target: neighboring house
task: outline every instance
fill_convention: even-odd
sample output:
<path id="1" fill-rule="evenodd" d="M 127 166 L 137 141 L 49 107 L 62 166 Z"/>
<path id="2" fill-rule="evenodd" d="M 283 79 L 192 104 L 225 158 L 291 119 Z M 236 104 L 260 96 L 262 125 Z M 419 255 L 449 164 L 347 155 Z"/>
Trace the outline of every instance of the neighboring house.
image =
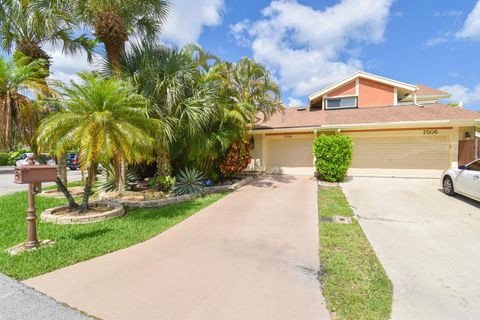
<path id="1" fill-rule="evenodd" d="M 409 169 L 445 169 L 458 166 L 459 162 L 463 163 L 475 156 L 474 152 L 465 146 L 475 143 L 475 126 L 480 124 L 480 113 L 438 103 L 439 99 L 450 98 L 449 93 L 424 86 L 405 83 L 364 72 L 358 72 L 351 76 L 309 96 L 309 106 L 302 108 L 287 108 L 284 114 L 279 113 L 262 123 L 258 123 L 251 132 L 252 160 L 249 170 L 278 171 L 289 173 L 313 173 L 313 164 L 312 147 L 315 136 L 321 134 L 338 134 L 351 136 L 354 144 L 352 168 Z"/>

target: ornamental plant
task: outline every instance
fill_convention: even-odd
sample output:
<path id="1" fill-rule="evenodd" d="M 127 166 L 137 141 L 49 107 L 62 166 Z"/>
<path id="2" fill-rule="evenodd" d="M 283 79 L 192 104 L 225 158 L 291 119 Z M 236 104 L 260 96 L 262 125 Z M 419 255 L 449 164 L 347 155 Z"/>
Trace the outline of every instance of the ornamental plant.
<path id="1" fill-rule="evenodd" d="M 251 155 L 250 148 L 248 144 L 239 144 L 237 143 L 232 145 L 227 154 L 226 158 L 220 166 L 220 171 L 224 177 L 230 177 L 236 174 L 240 173 L 247 167 L 251 160 Z"/>
<path id="2" fill-rule="evenodd" d="M 351 137 L 340 135 L 323 135 L 323 134 L 316 138 L 313 148 L 313 153 L 315 157 L 315 165 L 318 176 L 322 179 L 333 182 L 341 181 L 345 178 L 347 171 L 350 166 L 352 158 L 353 143 Z"/>

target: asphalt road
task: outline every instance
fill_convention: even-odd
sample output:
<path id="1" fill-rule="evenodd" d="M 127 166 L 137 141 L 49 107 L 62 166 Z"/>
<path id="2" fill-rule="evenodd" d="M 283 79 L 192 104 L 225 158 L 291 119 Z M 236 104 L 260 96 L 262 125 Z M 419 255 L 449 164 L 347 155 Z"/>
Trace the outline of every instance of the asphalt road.
<path id="1" fill-rule="evenodd" d="M 13 173 L 1 173 L 0 176 L 0 195 L 2 195 L 15 192 L 27 190 L 27 185 L 17 184 L 16 185 L 13 181 Z M 71 181 L 81 180 L 81 174 L 79 170 L 75 171 L 72 171 L 68 170 L 68 179 Z M 47 183 L 43 186 L 48 186 L 54 184 L 52 183 Z"/>

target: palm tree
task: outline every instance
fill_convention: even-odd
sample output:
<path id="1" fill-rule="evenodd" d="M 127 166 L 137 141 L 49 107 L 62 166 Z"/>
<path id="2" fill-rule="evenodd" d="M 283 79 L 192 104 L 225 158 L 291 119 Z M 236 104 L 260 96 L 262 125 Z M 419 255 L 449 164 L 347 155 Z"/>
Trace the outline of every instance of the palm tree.
<path id="1" fill-rule="evenodd" d="M 117 152 L 128 163 L 136 164 L 147 159 L 151 153 L 154 143 L 153 137 L 158 128 L 158 122 L 148 117 L 147 99 L 134 91 L 138 90 L 127 83 L 115 78 L 104 78 L 92 73 L 81 74 L 82 84 L 72 83 L 68 86 L 60 85 L 63 98 L 53 101 L 64 106 L 58 112 L 54 113 L 44 121 L 39 128 L 37 140 L 40 146 L 53 149 L 54 154 L 63 154 L 73 145 L 77 145 L 80 153 L 81 167 L 86 170 L 88 174 L 81 206 L 81 212 L 87 211 L 89 198 L 96 173 L 98 164 L 110 162 Z"/>
<path id="2" fill-rule="evenodd" d="M 0 147 L 10 150 L 14 150 L 16 140 L 17 141 L 30 146 L 31 139 L 38 125 L 41 109 L 29 99 L 28 93 L 33 93 L 44 90 L 44 77 L 46 72 L 44 60 L 36 60 L 32 61 L 27 57 L 20 53 L 16 53 L 10 61 L 0 56 L 0 102 L 1 106 L 0 137 Z"/>
<path id="3" fill-rule="evenodd" d="M 71 54 L 83 51 L 87 53 L 88 60 L 92 61 L 92 53 L 96 43 L 83 34 L 75 36 L 75 30 L 72 29 L 72 22 L 69 17 L 69 8 L 64 0 L 0 0 L 0 47 L 9 54 L 14 50 L 21 52 L 32 60 L 43 59 L 47 61 L 47 72 L 49 68 L 49 57 L 43 46 L 47 44 L 51 45 L 62 44 L 62 48 L 65 53 Z"/>
<path id="4" fill-rule="evenodd" d="M 138 87 L 140 92 L 152 101 L 150 111 L 151 116 L 161 120 L 166 124 L 158 139 L 157 154 L 157 175 L 162 176 L 171 175 L 169 151 L 169 146 L 175 137 L 171 134 L 174 127 L 178 137 L 180 132 L 187 132 L 190 136 L 200 133 L 203 125 L 207 123 L 210 104 L 206 89 L 200 82 L 201 76 L 199 66 L 193 58 L 193 47 L 189 47 L 183 50 L 168 48 L 164 46 L 144 42 L 132 46 L 131 50 L 122 55 L 121 68 L 124 75 L 132 79 Z M 207 57 L 203 53 L 201 57 Z"/>
<path id="5" fill-rule="evenodd" d="M 126 42 L 132 37 L 137 37 L 152 42 L 157 39 L 160 29 L 168 14 L 169 1 L 160 0 L 84 0 L 82 1 L 72 0 L 75 10 L 74 14 L 78 21 L 89 27 L 93 28 L 93 33 L 99 41 L 104 44 L 110 66 L 114 72 L 120 67 L 121 55 L 124 51 Z"/>

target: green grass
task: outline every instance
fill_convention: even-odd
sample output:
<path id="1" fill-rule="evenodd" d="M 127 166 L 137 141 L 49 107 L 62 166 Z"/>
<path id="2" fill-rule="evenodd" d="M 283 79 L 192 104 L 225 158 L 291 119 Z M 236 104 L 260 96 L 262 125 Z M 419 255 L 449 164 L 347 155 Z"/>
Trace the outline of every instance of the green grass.
<path id="1" fill-rule="evenodd" d="M 326 299 L 329 310 L 336 313 L 337 319 L 346 320 L 389 319 L 391 314 L 392 296 L 392 286 L 360 226 L 355 219 L 352 224 L 339 224 L 319 221 L 320 243 L 320 256 L 322 267 L 322 273 L 321 280 L 323 293 Z M 340 188 L 320 188 L 318 192 L 319 218 L 337 215 L 353 217 L 353 213 Z"/>
<path id="2" fill-rule="evenodd" d="M 220 199 L 227 194 L 216 194 L 190 201 L 155 209 L 139 209 L 129 210 L 125 216 L 92 224 L 76 225 L 59 225 L 37 221 L 38 239 L 50 239 L 56 241 L 53 246 L 47 247 L 13 256 L 6 253 L 6 249 L 24 241 L 26 237 L 26 222 L 27 192 L 20 192 L 0 197 L 0 272 L 17 279 L 22 280 L 61 268 L 69 265 L 124 248 L 151 238 L 166 230 Z M 64 204 L 65 200 L 55 199 L 37 196 L 36 201 L 37 214 L 48 208 Z"/>

